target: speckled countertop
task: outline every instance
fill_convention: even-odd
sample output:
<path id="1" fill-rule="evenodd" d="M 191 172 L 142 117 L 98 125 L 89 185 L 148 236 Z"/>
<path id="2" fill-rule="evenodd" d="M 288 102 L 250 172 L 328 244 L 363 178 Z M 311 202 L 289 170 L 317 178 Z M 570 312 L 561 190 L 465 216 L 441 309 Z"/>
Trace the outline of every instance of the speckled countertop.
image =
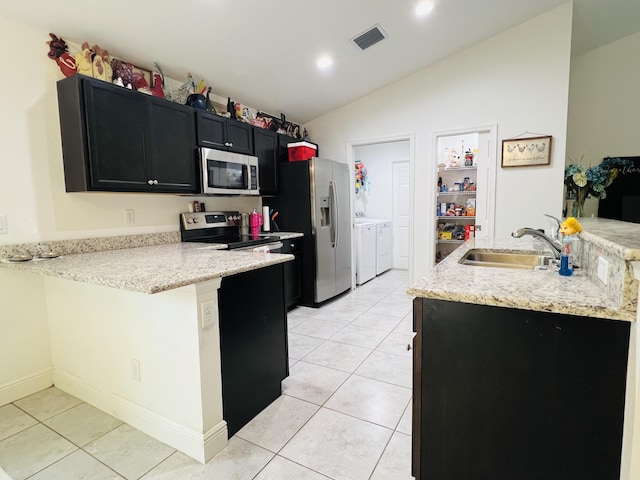
<path id="1" fill-rule="evenodd" d="M 199 243 L 184 243 L 178 242 L 150 246 L 64 255 L 54 259 L 14 263 L 0 263 L 0 267 L 18 270 L 133 291 L 152 294 L 221 277 L 227 276 L 295 259 L 292 255 L 229 251 L 219 250 L 225 246 Z"/>
<path id="2" fill-rule="evenodd" d="M 457 262 L 471 248 L 523 250 L 535 250 L 533 243 L 527 239 L 507 239 L 500 240 L 471 240 L 459 247 L 407 291 L 412 296 L 462 302 L 568 314 L 600 318 L 632 321 L 636 320 L 636 308 L 622 303 L 619 297 L 613 296 L 597 281 L 590 279 L 586 269 L 577 269 L 571 277 L 560 276 L 555 270 L 521 270 L 464 265 Z M 585 219 L 581 222 L 584 228 L 583 239 L 620 256 L 627 261 L 640 259 L 640 225 L 603 219 Z"/>

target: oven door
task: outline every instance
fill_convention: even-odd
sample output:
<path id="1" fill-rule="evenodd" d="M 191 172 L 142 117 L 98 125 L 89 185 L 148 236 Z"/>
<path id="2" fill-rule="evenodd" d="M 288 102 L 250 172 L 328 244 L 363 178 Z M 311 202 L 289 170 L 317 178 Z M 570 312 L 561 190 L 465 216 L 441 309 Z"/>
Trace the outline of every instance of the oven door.
<path id="1" fill-rule="evenodd" d="M 253 157 L 224 151 L 202 148 L 201 152 L 202 166 L 202 181 L 203 193 L 225 195 L 259 195 L 257 157 Z"/>

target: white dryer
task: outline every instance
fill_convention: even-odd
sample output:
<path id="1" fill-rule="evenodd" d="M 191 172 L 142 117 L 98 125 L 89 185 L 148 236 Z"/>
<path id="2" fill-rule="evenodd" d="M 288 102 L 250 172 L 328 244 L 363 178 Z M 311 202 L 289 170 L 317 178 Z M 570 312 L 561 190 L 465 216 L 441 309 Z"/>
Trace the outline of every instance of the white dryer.
<path id="1" fill-rule="evenodd" d="M 392 268 L 392 223 L 389 219 L 366 217 L 363 216 L 356 218 L 356 225 L 361 224 L 371 223 L 375 225 L 376 232 L 375 251 L 376 249 L 375 257 L 376 261 L 375 268 L 375 274 L 378 275 Z"/>
<path id="2" fill-rule="evenodd" d="M 376 223 L 377 237 L 377 247 L 376 270 L 376 274 L 378 275 L 392 268 L 392 226 L 391 221 L 382 220 Z"/>
<path id="3" fill-rule="evenodd" d="M 356 272 L 356 284 L 361 285 L 370 280 L 376 276 L 377 244 L 377 230 L 375 224 L 357 219 L 355 224 Z"/>

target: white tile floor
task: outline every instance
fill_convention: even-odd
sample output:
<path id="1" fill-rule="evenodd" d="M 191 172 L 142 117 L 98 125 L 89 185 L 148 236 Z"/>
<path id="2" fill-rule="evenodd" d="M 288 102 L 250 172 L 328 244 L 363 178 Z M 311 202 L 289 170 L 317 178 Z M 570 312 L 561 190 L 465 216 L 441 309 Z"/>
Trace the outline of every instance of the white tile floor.
<path id="1" fill-rule="evenodd" d="M 113 479 L 176 480 L 214 479 L 219 480 L 308 480 L 335 479 L 410 480 L 412 357 L 406 346 L 412 341 L 411 299 L 405 295 L 408 281 L 407 272 L 392 270 L 319 309 L 300 307 L 289 313 L 290 376 L 283 382 L 283 395 L 231 438 L 227 448 L 207 464 L 203 465 L 91 406 L 53 387 L 0 408 L 0 480 L 3 468 L 14 480 L 109 480 Z"/>

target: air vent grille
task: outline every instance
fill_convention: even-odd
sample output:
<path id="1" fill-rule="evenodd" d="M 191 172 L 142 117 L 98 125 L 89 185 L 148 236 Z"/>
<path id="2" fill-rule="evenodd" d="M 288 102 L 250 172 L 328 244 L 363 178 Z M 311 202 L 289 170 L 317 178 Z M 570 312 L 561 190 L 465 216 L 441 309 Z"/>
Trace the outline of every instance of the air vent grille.
<path id="1" fill-rule="evenodd" d="M 356 36 L 352 40 L 357 46 L 359 48 L 363 51 L 378 43 L 388 37 L 379 24 L 377 24 L 366 31 Z"/>

